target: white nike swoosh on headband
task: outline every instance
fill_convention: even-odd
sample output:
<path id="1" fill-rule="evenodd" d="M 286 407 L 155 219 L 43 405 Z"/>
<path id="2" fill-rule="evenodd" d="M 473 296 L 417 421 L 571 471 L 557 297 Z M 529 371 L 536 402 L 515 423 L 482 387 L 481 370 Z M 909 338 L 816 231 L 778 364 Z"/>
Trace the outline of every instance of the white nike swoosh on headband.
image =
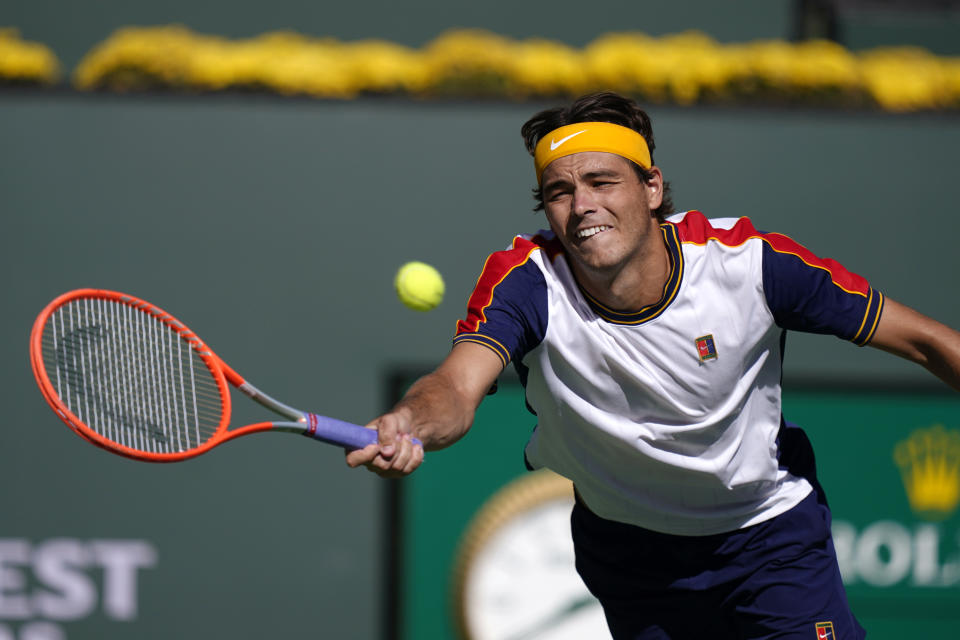
<path id="1" fill-rule="evenodd" d="M 550 148 L 551 152 L 560 146 L 570 139 L 574 137 L 587 131 L 588 130 L 581 130 L 565 137 L 558 141 L 551 140 Z"/>

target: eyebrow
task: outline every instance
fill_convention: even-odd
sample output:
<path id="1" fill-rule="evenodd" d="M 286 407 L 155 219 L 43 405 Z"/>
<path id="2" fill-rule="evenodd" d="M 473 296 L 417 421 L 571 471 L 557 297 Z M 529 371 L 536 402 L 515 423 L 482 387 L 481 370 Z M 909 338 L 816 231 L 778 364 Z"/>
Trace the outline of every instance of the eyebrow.
<path id="1" fill-rule="evenodd" d="M 586 172 L 582 177 L 586 179 L 596 178 L 603 177 L 621 177 L 620 171 L 605 169 Z"/>
<path id="2" fill-rule="evenodd" d="M 586 180 L 608 177 L 621 177 L 621 173 L 615 170 L 603 169 L 599 169 L 584 173 L 581 177 Z M 555 178 L 545 183 L 542 187 L 542 191 L 546 192 L 552 188 L 554 188 L 569 184 L 569 181 L 562 178 Z"/>

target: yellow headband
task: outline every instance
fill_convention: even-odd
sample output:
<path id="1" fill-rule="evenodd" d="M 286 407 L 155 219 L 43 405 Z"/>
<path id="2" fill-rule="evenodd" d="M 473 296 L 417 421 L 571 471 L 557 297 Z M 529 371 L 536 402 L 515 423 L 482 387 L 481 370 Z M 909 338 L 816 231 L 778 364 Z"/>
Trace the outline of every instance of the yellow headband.
<path id="1" fill-rule="evenodd" d="M 544 170 L 549 164 L 559 158 L 581 152 L 595 151 L 612 153 L 628 159 L 647 169 L 652 165 L 649 149 L 645 140 L 639 133 L 627 127 L 605 122 L 584 122 L 564 126 L 554 130 L 542 138 L 537 144 L 534 155 L 537 180 L 539 185 Z"/>

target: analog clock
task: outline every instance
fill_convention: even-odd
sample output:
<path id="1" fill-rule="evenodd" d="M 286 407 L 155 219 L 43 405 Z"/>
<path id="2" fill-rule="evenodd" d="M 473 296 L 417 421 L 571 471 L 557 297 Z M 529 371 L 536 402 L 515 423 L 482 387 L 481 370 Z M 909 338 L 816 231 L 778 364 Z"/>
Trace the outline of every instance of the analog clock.
<path id="1" fill-rule="evenodd" d="M 549 471 L 543 470 L 527 474 L 505 486 L 490 498 L 475 515 L 464 534 L 457 556 L 454 578 L 454 608 L 457 625 L 463 640 L 564 640 L 601 639 L 610 637 L 599 602 L 589 593 L 575 569 L 573 545 L 570 532 L 570 514 L 573 504 L 573 490 L 571 481 Z"/>

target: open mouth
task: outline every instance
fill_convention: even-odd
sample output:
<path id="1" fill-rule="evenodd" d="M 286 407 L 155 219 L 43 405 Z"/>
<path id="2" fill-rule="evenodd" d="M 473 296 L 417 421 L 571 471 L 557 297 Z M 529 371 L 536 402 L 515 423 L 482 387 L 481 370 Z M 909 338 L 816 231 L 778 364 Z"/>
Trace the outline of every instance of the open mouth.
<path id="1" fill-rule="evenodd" d="M 575 234 L 575 239 L 581 240 L 589 238 L 602 232 L 610 229 L 611 227 L 604 225 L 600 225 L 578 230 Z"/>

